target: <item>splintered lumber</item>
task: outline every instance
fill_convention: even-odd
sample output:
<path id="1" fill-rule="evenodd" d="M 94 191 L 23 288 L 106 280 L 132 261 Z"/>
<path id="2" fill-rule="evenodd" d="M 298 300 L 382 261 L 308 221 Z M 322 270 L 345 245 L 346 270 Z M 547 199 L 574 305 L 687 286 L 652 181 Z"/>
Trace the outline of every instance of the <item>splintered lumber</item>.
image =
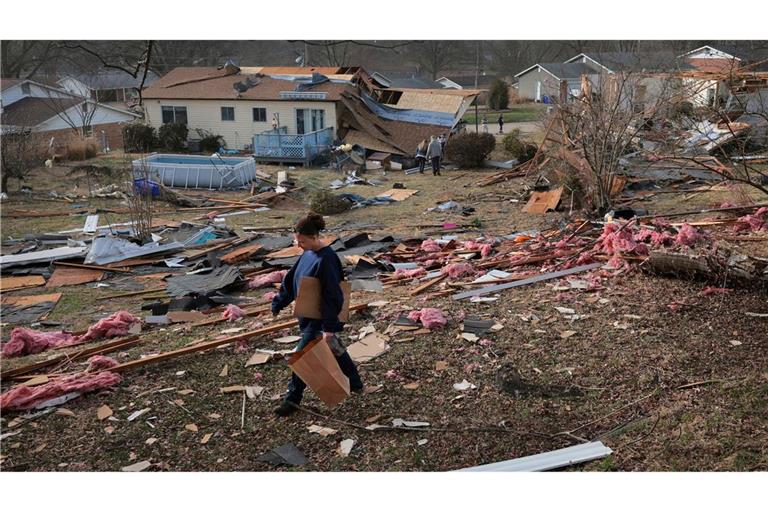
<path id="1" fill-rule="evenodd" d="M 279 331 L 283 329 L 294 327 L 298 325 L 298 319 L 291 320 L 252 331 L 233 336 L 201 343 L 175 350 L 120 364 L 114 367 L 110 368 L 110 372 L 121 372 L 148 364 L 162 361 L 186 354 L 204 351 L 223 345 Z M 350 311 L 358 311 L 366 308 L 368 304 L 360 304 L 350 307 Z"/>
<path id="2" fill-rule="evenodd" d="M 59 261 L 54 261 L 53 264 L 55 266 L 62 266 L 67 267 L 87 269 L 94 270 L 99 270 L 111 272 L 122 273 L 129 273 L 133 272 L 130 269 L 114 267 L 110 267 L 97 265 L 91 265 L 71 263 Z"/>
<path id="3" fill-rule="evenodd" d="M 190 323 L 190 327 L 193 328 L 221 323 L 227 321 L 227 319 L 219 317 L 209 319 L 191 324 Z M 253 310 L 244 310 L 244 316 L 248 317 L 253 316 L 257 316 L 263 313 L 271 312 L 271 308 L 272 307 L 268 306 Z"/>
<path id="4" fill-rule="evenodd" d="M 414 296 L 419 294 L 425 291 L 434 285 L 438 283 L 447 277 L 447 274 L 444 274 L 430 280 L 424 284 L 421 285 L 409 291 L 409 295 Z"/>
<path id="5" fill-rule="evenodd" d="M 452 296 L 453 300 L 458 300 L 472 297 L 485 295 L 507 289 L 558 278 L 565 276 L 595 269 L 601 267 L 604 263 L 595 263 L 584 265 L 564 270 L 543 274 L 530 278 L 503 284 L 494 285 L 479 289 L 459 293 Z"/>
<path id="6" fill-rule="evenodd" d="M 14 379 L 20 376 L 26 375 L 32 372 L 67 361 L 71 361 L 78 360 L 92 356 L 127 348 L 137 344 L 141 341 L 139 337 L 134 335 L 116 340 L 69 354 L 61 354 L 46 360 L 3 372 L 0 376 L 3 379 Z"/>

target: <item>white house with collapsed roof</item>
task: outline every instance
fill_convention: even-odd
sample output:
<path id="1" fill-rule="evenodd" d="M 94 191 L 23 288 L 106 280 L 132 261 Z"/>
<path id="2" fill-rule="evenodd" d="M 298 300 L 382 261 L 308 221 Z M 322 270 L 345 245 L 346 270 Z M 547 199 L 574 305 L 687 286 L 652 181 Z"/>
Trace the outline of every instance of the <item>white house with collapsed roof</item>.
<path id="1" fill-rule="evenodd" d="M 478 92 L 473 90 L 413 89 L 388 87 L 359 67 L 238 67 L 230 62 L 219 68 L 193 67 L 175 68 L 143 91 L 146 121 L 157 129 L 166 123 L 182 123 L 188 126 L 191 137 L 198 130 L 222 136 L 228 148 L 253 152 L 264 160 L 305 162 L 307 154 L 301 153 L 301 147 L 308 144 L 330 145 L 333 140 L 359 144 L 371 150 L 410 155 L 423 138 L 452 131 Z"/>

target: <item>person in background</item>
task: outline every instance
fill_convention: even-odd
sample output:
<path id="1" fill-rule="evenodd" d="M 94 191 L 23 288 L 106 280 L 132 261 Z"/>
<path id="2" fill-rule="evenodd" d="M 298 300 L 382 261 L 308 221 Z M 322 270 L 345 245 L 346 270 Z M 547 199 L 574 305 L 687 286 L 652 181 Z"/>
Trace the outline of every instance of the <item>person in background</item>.
<path id="1" fill-rule="evenodd" d="M 500 114 L 498 118 L 499 129 L 499 133 L 502 134 L 503 134 L 503 127 L 504 123 L 503 114 Z"/>
<path id="2" fill-rule="evenodd" d="M 423 174 L 426 162 L 427 144 L 427 140 L 422 140 L 416 149 L 416 153 L 415 158 L 419 169 L 419 173 Z"/>
<path id="3" fill-rule="evenodd" d="M 441 146 L 438 140 L 432 135 L 427 150 L 427 157 L 431 163 L 433 172 L 433 176 L 440 175 L 440 161 L 443 155 Z"/>
<path id="4" fill-rule="evenodd" d="M 482 118 L 482 127 L 483 133 L 488 133 L 488 120 L 486 115 L 484 114 Z"/>
<path id="5" fill-rule="evenodd" d="M 444 155 L 445 149 L 445 145 L 447 141 L 445 134 L 441 134 L 438 138 L 438 143 L 439 141 L 441 147 L 441 151 Z"/>
<path id="6" fill-rule="evenodd" d="M 314 277 L 320 280 L 322 303 L 321 310 L 322 320 L 299 317 L 298 321 L 302 336 L 296 350 L 300 350 L 322 333 L 323 339 L 328 342 L 343 373 L 349 378 L 351 391 L 358 392 L 363 391 L 363 385 L 356 366 L 336 335 L 343 329 L 344 324 L 339 321 L 338 316 L 343 306 L 344 296 L 340 284 L 343 279 L 343 271 L 339 257 L 332 248 L 326 245 L 318 236 L 325 227 L 325 221 L 321 215 L 311 212 L 298 221 L 293 232 L 297 245 L 305 251 L 283 279 L 279 293 L 272 301 L 271 309 L 274 316 L 296 299 L 301 277 Z M 296 406 L 301 402 L 306 385 L 296 374 L 292 373 L 287 392 L 282 402 L 274 411 L 277 416 L 288 416 L 297 411 Z"/>

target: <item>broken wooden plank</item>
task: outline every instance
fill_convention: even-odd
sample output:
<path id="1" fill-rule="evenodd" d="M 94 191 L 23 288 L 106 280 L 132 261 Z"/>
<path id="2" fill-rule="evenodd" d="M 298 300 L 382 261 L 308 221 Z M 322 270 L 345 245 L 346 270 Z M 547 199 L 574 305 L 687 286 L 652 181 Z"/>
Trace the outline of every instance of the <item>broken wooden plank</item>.
<path id="1" fill-rule="evenodd" d="M 129 269 L 117 267 L 113 267 L 97 265 L 91 265 L 72 263 L 60 261 L 54 261 L 53 264 L 55 266 L 59 266 L 84 269 L 99 270 L 120 273 L 130 273 L 133 272 Z"/>
<path id="2" fill-rule="evenodd" d="M 141 341 L 139 337 L 134 335 L 105 343 L 98 346 L 80 350 L 70 354 L 62 354 L 46 360 L 10 370 L 1 373 L 0 378 L 5 379 L 13 379 L 32 372 L 67 361 L 73 361 L 83 359 L 92 356 L 106 353 L 131 347 L 137 344 Z"/>
<path id="3" fill-rule="evenodd" d="M 418 295 L 446 278 L 448 274 L 444 274 L 432 279 L 425 283 L 409 291 L 409 295 L 412 296 Z"/>
<path id="4" fill-rule="evenodd" d="M 543 214 L 550 210 L 554 211 L 559 203 L 563 192 L 563 187 L 559 187 L 549 191 L 533 192 L 528 203 L 523 207 L 522 211 L 529 213 Z"/>
<path id="5" fill-rule="evenodd" d="M 272 333 L 298 325 L 298 320 L 292 320 L 264 327 L 260 329 L 229 337 L 205 342 L 171 351 L 124 363 L 111 368 L 110 371 L 115 372 L 121 372 L 126 370 L 156 362 L 162 361 L 186 354 L 208 350 L 226 344 L 248 339 L 262 335 Z M 361 304 L 350 307 L 350 311 L 358 311 L 366 308 L 368 304 Z"/>
<path id="6" fill-rule="evenodd" d="M 29 276 L 12 276 L 0 278 L 0 292 L 8 292 L 45 285 L 46 284 L 45 277 L 34 275 Z"/>
<path id="7" fill-rule="evenodd" d="M 494 292 L 544 281 L 582 272 L 595 269 L 601 267 L 604 263 L 594 263 L 564 270 L 543 274 L 530 278 L 512 282 L 490 286 L 476 290 L 472 290 L 456 294 L 451 297 L 455 300 L 458 300 L 478 296 L 486 295 Z"/>

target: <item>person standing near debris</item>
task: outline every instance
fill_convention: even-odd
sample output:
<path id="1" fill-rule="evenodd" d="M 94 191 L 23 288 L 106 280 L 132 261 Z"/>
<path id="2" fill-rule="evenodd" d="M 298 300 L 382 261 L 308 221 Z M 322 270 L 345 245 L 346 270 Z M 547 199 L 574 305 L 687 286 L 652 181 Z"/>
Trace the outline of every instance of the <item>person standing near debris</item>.
<path id="1" fill-rule="evenodd" d="M 488 133 L 488 120 L 486 115 L 484 114 L 482 118 L 482 125 L 483 133 Z"/>
<path id="2" fill-rule="evenodd" d="M 418 165 L 419 173 L 423 174 L 426 162 L 427 144 L 427 140 L 422 140 L 416 149 L 415 159 Z"/>
<path id="3" fill-rule="evenodd" d="M 430 161 L 432 166 L 433 176 L 440 175 L 440 161 L 443 155 L 441 145 L 439 141 L 432 135 L 427 150 L 427 157 Z"/>
<path id="4" fill-rule="evenodd" d="M 499 129 L 499 133 L 502 134 L 503 134 L 503 127 L 504 123 L 503 114 L 500 114 L 498 118 Z"/>
<path id="5" fill-rule="evenodd" d="M 300 350 L 322 333 L 322 337 L 330 346 L 343 373 L 349 378 L 351 391 L 357 392 L 362 391 L 363 385 L 357 369 L 350 356 L 339 340 L 336 334 L 343 329 L 343 324 L 339 321 L 338 316 L 342 309 L 344 297 L 340 284 L 343 279 L 343 271 L 339 258 L 333 249 L 320 240 L 319 234 L 325 227 L 325 221 L 321 215 L 311 212 L 298 221 L 294 229 L 294 236 L 298 246 L 305 250 L 283 280 L 279 292 L 272 302 L 271 308 L 273 316 L 294 301 L 298 292 L 298 287 L 302 277 L 314 277 L 320 280 L 322 303 L 321 310 L 322 320 L 299 317 L 298 320 L 302 335 L 296 351 Z M 301 401 L 306 385 L 296 374 L 292 373 L 287 392 L 281 404 L 273 411 L 279 416 L 287 416 L 296 412 L 296 407 Z"/>

